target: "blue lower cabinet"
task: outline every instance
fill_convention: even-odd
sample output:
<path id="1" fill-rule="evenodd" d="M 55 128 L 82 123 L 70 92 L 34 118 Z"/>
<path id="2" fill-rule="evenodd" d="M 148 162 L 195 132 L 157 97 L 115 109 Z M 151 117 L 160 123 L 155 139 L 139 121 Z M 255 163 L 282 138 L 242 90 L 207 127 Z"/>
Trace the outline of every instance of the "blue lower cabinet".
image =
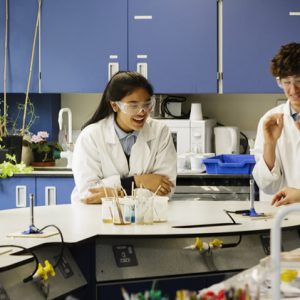
<path id="1" fill-rule="evenodd" d="M 47 205 L 68 204 L 72 203 L 70 198 L 72 191 L 75 185 L 73 177 L 65 178 L 67 177 L 36 177 L 36 205 Z"/>
<path id="2" fill-rule="evenodd" d="M 11 177 L 13 178 L 0 179 L 0 209 L 10 209 L 20 207 L 24 207 L 29 206 L 29 193 L 35 193 L 35 177 Z"/>

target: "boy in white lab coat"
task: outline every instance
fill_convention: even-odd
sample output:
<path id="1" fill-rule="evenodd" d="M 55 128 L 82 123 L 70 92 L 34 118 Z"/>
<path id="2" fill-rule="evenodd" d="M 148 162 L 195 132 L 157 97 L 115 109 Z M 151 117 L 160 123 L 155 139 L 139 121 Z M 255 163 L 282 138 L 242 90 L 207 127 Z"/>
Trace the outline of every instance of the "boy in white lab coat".
<path id="1" fill-rule="evenodd" d="M 176 150 L 169 129 L 159 121 L 151 119 L 149 115 L 155 103 L 152 86 L 143 76 L 135 72 L 117 72 L 109 82 L 103 94 L 100 104 L 92 117 L 84 126 L 76 142 L 73 159 L 73 172 L 76 185 L 72 193 L 72 202 L 81 201 L 88 204 L 93 203 L 101 203 L 101 198 L 107 195 L 112 197 L 114 188 L 120 191 L 122 186 L 129 194 L 133 183 L 135 187 L 143 187 L 160 195 L 171 195 L 174 189 L 176 181 Z"/>
<path id="2" fill-rule="evenodd" d="M 291 43 L 281 47 L 279 51 L 272 60 L 271 65 L 271 72 L 276 79 L 278 84 L 283 90 L 288 100 L 285 104 L 280 105 L 267 112 L 261 119 L 258 126 L 255 148 L 256 164 L 253 173 L 254 178 L 261 190 L 265 193 L 273 195 L 283 188 L 287 186 L 295 188 L 300 188 L 300 109 L 300 43 Z"/>

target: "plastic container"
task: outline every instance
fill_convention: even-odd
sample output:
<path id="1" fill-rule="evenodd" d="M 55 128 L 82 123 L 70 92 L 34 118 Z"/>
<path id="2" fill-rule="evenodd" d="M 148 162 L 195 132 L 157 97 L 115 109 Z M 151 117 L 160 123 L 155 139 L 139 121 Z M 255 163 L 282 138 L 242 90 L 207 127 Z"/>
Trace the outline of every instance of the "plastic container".
<path id="1" fill-rule="evenodd" d="M 154 222 L 167 222 L 168 216 L 168 205 L 169 197 L 165 196 L 155 196 L 153 200 L 154 216 Z"/>
<path id="2" fill-rule="evenodd" d="M 114 197 L 106 197 L 102 198 L 102 219 L 103 223 L 112 223 L 113 221 L 113 201 Z"/>
<path id="3" fill-rule="evenodd" d="M 135 223 L 140 225 L 143 224 L 153 224 L 154 220 L 153 213 L 153 197 L 147 197 L 139 196 L 135 198 Z"/>
<path id="4" fill-rule="evenodd" d="M 254 155 L 242 154 L 230 154 L 226 155 L 220 155 L 202 160 L 206 167 L 207 174 L 251 174 L 255 164 L 255 160 Z"/>

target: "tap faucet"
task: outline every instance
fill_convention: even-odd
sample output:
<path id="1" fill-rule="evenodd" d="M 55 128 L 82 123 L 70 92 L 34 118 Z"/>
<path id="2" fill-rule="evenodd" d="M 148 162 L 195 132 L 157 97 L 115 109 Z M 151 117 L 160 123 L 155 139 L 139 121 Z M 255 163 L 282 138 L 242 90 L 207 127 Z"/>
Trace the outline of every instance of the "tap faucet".
<path id="1" fill-rule="evenodd" d="M 70 108 L 61 108 L 58 116 L 59 129 L 62 130 L 63 117 L 63 113 L 66 112 L 68 115 L 68 133 L 67 146 L 67 150 L 60 153 L 60 158 L 66 158 L 67 160 L 67 168 L 71 168 L 72 166 L 72 160 L 73 152 L 72 154 L 73 149 L 72 134 L 72 114 Z"/>
<path id="2" fill-rule="evenodd" d="M 63 117 L 63 113 L 66 112 L 68 115 L 68 138 L 67 142 L 70 146 L 72 143 L 72 114 L 70 108 L 61 108 L 59 112 L 58 121 L 59 125 L 59 129 L 62 130 Z"/>

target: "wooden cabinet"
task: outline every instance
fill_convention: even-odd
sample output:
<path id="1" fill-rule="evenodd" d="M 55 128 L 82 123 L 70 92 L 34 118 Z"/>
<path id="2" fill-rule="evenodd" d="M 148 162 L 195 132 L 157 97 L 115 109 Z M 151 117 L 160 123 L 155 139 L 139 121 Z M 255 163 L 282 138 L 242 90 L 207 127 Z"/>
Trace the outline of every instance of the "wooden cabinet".
<path id="1" fill-rule="evenodd" d="M 277 52 L 281 45 L 293 42 L 300 42 L 299 27 L 300 29 L 300 1 L 286 0 L 225 0 L 223 3 L 223 69 L 224 73 L 223 88 L 224 93 L 282 93 L 271 74 L 269 70 L 270 61 Z M 298 15 L 292 14 L 298 11 Z"/>
<path id="2" fill-rule="evenodd" d="M 26 93 L 27 81 L 29 73 L 33 40 L 38 9 L 38 1 L 34 0 L 15 0 L 13 1 L 9 1 L 9 7 L 8 24 L 9 24 L 7 64 L 7 93 Z M 0 83 L 1 81 L 0 92 L 3 92 L 4 48 L 5 26 L 5 0 L 0 0 L 0 7 L 0 57 Z M 38 92 L 38 42 L 36 46 L 35 58 L 32 71 L 32 75 L 30 89 L 31 92 Z"/>
<path id="3" fill-rule="evenodd" d="M 217 6 L 216 1 L 206 0 L 129 0 L 128 31 L 129 69 L 138 71 L 146 75 L 153 85 L 156 93 L 212 93 L 217 92 Z"/>
<path id="4" fill-rule="evenodd" d="M 115 72 L 118 69 L 123 70 L 127 68 L 127 1 L 121 0 L 47 0 L 43 2 L 41 29 L 42 28 L 42 93 L 55 92 L 87 92 L 91 93 L 102 92 L 108 81 L 109 73 Z"/>

